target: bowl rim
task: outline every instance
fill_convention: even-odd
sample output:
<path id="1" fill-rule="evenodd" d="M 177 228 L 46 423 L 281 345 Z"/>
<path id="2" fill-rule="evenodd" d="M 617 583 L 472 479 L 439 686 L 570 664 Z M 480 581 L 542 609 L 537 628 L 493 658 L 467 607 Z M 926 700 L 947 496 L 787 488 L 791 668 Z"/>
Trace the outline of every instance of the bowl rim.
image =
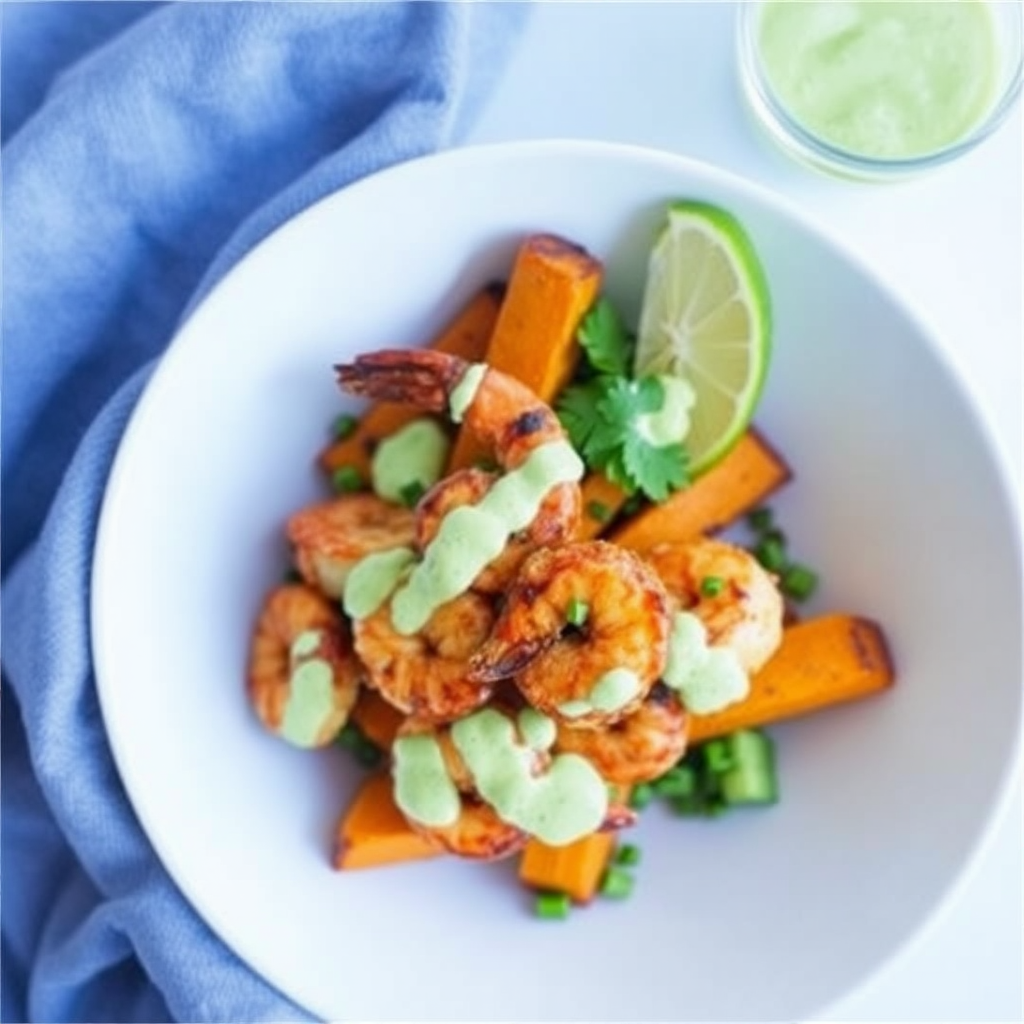
<path id="1" fill-rule="evenodd" d="M 656 147 L 579 137 L 550 138 L 467 144 L 417 157 L 372 173 L 318 198 L 273 229 L 237 258 L 218 281 L 203 286 L 201 297 L 188 308 L 138 398 L 118 447 L 102 497 L 91 566 L 90 630 L 93 641 L 95 674 L 102 714 L 119 775 L 128 753 L 118 739 L 121 731 L 109 729 L 109 707 L 100 634 L 106 634 L 110 607 L 106 587 L 95 585 L 116 544 L 107 511 L 126 484 L 128 442 L 141 421 L 138 414 L 175 361 L 176 344 L 197 314 L 265 243 L 304 220 L 317 217 L 319 207 L 342 192 L 354 192 L 384 176 L 405 177 L 423 165 L 472 166 L 514 158 L 553 159 L 582 156 L 610 162 L 641 162 L 662 166 L 678 174 L 709 177 L 724 183 L 727 187 L 777 211 L 834 250 L 896 304 L 924 340 L 943 373 L 951 379 L 990 456 L 999 494 L 1016 529 L 1017 566 L 1021 566 L 1021 508 L 1011 475 L 1008 456 L 980 402 L 941 338 L 941 330 L 921 317 L 912 305 L 874 270 L 866 258 L 788 198 L 764 184 L 713 163 Z M 990 797 L 984 826 L 975 836 L 958 871 L 940 897 L 901 942 L 865 976 L 807 1019 L 826 1016 L 875 982 L 929 935 L 973 874 L 1009 806 L 1011 791 L 1021 759 L 1022 729 L 1019 721 L 999 784 Z M 190 886 L 181 885 L 181 865 L 168 863 L 154 842 L 154 851 L 190 903 Z M 124 778 L 125 789 L 142 828 L 149 837 L 151 817 L 134 799 L 133 788 Z M 214 921 L 196 907 L 224 943 L 234 950 L 235 929 L 223 929 L 224 921 Z M 262 966 L 238 952 L 254 972 L 263 975 Z"/>
<path id="2" fill-rule="evenodd" d="M 782 149 L 816 169 L 856 180 L 881 180 L 905 178 L 942 166 L 971 151 L 996 132 L 1007 119 L 1019 100 L 1024 84 L 1024 8 L 1018 3 L 997 5 L 1012 19 L 1013 45 L 1001 93 L 981 120 L 965 134 L 941 147 L 913 157 L 873 157 L 830 142 L 809 129 L 789 112 L 770 85 L 759 58 L 756 31 L 762 3 L 746 0 L 737 5 L 735 25 L 735 52 L 742 93 L 757 122 Z"/>

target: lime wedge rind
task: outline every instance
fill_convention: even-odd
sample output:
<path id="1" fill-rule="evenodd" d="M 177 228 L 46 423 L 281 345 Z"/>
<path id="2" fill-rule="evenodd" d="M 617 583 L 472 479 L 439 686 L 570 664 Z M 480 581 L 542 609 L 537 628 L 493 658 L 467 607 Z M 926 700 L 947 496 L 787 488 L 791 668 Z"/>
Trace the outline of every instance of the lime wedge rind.
<path id="1" fill-rule="evenodd" d="M 668 373 L 688 378 L 697 390 L 693 429 L 689 441 L 692 477 L 706 471 L 722 459 L 746 431 L 765 386 L 772 347 L 772 310 L 767 277 L 752 241 L 738 220 L 726 210 L 707 202 L 686 200 L 671 203 L 651 253 L 640 317 L 634 371 L 638 377 L 651 373 Z M 701 422 L 700 387 L 711 387 L 734 396 L 731 417 L 712 424 Z M 697 323 L 687 323 L 693 308 L 709 284 L 706 279 L 712 260 L 719 265 L 714 285 L 723 286 L 718 303 L 703 310 Z M 746 317 L 746 337 L 717 324 L 727 306 L 736 301 Z M 737 354 L 746 348 L 746 364 L 737 369 Z M 731 283 L 722 278 L 722 265 L 732 277 Z M 720 407 L 713 414 L 722 419 Z"/>

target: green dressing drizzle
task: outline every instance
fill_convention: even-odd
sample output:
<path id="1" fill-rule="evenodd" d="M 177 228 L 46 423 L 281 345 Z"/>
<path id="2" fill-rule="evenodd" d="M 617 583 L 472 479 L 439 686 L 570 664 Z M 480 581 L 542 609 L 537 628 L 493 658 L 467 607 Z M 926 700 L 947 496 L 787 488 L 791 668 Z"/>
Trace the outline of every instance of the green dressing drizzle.
<path id="1" fill-rule="evenodd" d="M 447 771 L 440 746 L 434 737 L 427 735 L 413 735 L 398 738 L 393 745 L 394 796 L 397 806 L 411 818 L 427 826 L 444 827 L 454 824 L 459 817 L 461 806 L 460 796 Z"/>
<path id="2" fill-rule="evenodd" d="M 670 635 L 668 660 L 663 676 L 663 682 L 678 691 L 685 706 L 695 714 L 709 714 L 744 698 L 749 693 L 749 679 L 735 652 L 728 648 L 708 646 L 705 627 L 698 617 L 688 612 L 677 612 L 674 617 Z"/>
<path id="3" fill-rule="evenodd" d="M 583 476 L 583 463 L 568 441 L 556 441 L 537 447 L 520 466 L 501 477 L 477 505 L 458 507 L 445 515 L 436 535 L 424 552 L 423 559 L 413 569 L 407 582 L 395 593 L 391 606 L 393 626 L 399 633 L 410 635 L 422 629 L 437 608 L 465 591 L 483 568 L 500 554 L 511 535 L 525 528 L 535 517 L 548 491 L 558 484 L 577 481 Z"/>
<path id="4" fill-rule="evenodd" d="M 465 413 L 474 400 L 477 391 L 487 371 L 487 365 L 479 362 L 470 365 L 458 383 L 452 390 L 449 397 L 449 415 L 453 422 L 461 423 Z"/>
<path id="5" fill-rule="evenodd" d="M 415 559 L 415 553 L 411 548 L 399 547 L 370 554 L 359 560 L 348 573 L 344 586 L 343 605 L 345 613 L 353 619 L 361 619 L 373 614 L 389 597 Z"/>
<path id="6" fill-rule="evenodd" d="M 527 746 L 536 751 L 545 751 L 553 745 L 557 736 L 557 728 L 554 721 L 550 717 L 531 707 L 525 707 L 518 712 L 517 719 L 517 724 L 519 732 Z"/>
<path id="7" fill-rule="evenodd" d="M 639 677 L 630 669 L 618 667 L 603 674 L 595 683 L 589 695 L 585 698 L 566 701 L 558 705 L 559 713 L 568 718 L 581 717 L 594 711 L 609 713 L 620 710 L 636 697 L 642 687 Z"/>
<path id="8" fill-rule="evenodd" d="M 683 441 L 687 436 L 690 425 L 689 411 L 695 401 L 695 392 L 688 381 L 680 377 L 665 375 L 656 376 L 663 389 L 663 401 L 661 409 L 657 412 L 643 414 L 637 417 L 636 428 L 638 433 L 653 446 L 658 447 Z"/>
<path id="9" fill-rule="evenodd" d="M 547 771 L 541 776 L 533 776 L 534 751 L 516 742 L 514 722 L 494 709 L 484 709 L 454 723 L 451 727 L 452 739 L 471 774 L 480 796 L 492 806 L 501 818 L 551 845 L 564 845 L 596 830 L 605 818 L 610 800 L 606 784 L 590 762 L 574 753 L 554 756 Z"/>
<path id="10" fill-rule="evenodd" d="M 442 476 L 450 448 L 449 438 L 440 425 L 431 418 L 419 418 L 410 422 L 382 441 L 375 450 L 371 464 L 371 477 L 374 490 L 382 499 L 398 503 L 402 501 L 406 490 L 411 485 L 420 484 L 424 490 L 436 483 Z"/>
<path id="11" fill-rule="evenodd" d="M 329 663 L 322 659 L 311 656 L 318 648 L 322 638 L 318 630 L 308 630 L 301 633 L 294 639 L 290 649 L 290 661 L 289 690 L 281 723 L 278 732 L 282 738 L 299 747 L 308 748 L 316 745 L 324 725 L 334 710 L 333 671 Z"/>

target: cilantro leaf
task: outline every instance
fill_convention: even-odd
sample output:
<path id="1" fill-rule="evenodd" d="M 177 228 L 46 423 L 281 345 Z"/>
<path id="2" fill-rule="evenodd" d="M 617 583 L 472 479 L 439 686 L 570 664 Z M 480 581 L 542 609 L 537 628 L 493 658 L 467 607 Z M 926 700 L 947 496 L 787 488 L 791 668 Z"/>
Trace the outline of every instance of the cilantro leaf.
<path id="1" fill-rule="evenodd" d="M 577 335 L 578 341 L 585 352 L 590 367 L 598 373 L 619 376 L 628 375 L 633 355 L 633 342 L 620 315 L 607 297 L 600 296 L 582 320 Z"/>
<path id="2" fill-rule="evenodd" d="M 652 377 L 634 381 L 618 376 L 603 375 L 565 390 L 558 406 L 559 414 L 572 442 L 591 469 L 600 471 L 629 494 L 640 492 L 653 500 L 660 501 L 687 483 L 686 454 L 682 444 L 656 445 L 650 440 L 641 417 L 660 411 L 665 397 L 661 382 Z"/>
<path id="3" fill-rule="evenodd" d="M 571 385 L 562 392 L 556 404 L 556 411 L 571 443 L 585 459 L 591 433 L 597 422 L 596 406 L 603 396 L 607 378 L 598 377 L 584 383 Z"/>

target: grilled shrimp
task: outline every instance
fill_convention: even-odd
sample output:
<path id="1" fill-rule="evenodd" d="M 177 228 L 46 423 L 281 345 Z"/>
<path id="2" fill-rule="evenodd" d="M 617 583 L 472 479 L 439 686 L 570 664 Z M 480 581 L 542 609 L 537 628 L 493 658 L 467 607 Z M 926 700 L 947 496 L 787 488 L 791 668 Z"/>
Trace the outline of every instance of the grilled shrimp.
<path id="1" fill-rule="evenodd" d="M 379 400 L 403 402 L 433 413 L 446 413 L 457 419 L 493 453 L 500 468 L 506 471 L 518 469 L 540 448 L 555 442 L 566 443 L 566 435 L 555 413 L 528 388 L 510 376 L 480 364 L 471 364 L 458 357 L 431 350 L 387 350 L 358 357 L 353 363 L 336 366 L 339 384 L 345 391 Z M 580 518 L 581 502 L 577 475 L 574 480 L 557 483 L 546 492 L 537 515 L 516 535 L 515 544 L 518 554 L 544 543 L 554 543 L 572 536 Z M 424 501 L 417 528 L 421 541 L 429 541 L 436 532 L 440 509 L 448 511 L 461 504 L 477 504 L 501 479 L 481 474 L 456 474 L 454 480 L 442 481 Z M 518 564 L 515 554 L 503 573 L 497 570 L 491 575 L 507 582 L 509 565 Z M 486 579 L 485 584 L 502 586 Z"/>
<path id="2" fill-rule="evenodd" d="M 745 549 L 717 539 L 700 538 L 688 542 L 659 545 L 647 553 L 647 560 L 664 583 L 670 596 L 680 609 L 693 613 L 704 625 L 710 647 L 729 647 L 735 652 L 743 669 L 752 674 L 763 666 L 779 646 L 782 636 L 784 602 L 772 575 Z"/>
<path id="3" fill-rule="evenodd" d="M 345 723 L 358 695 L 361 673 L 344 620 L 334 604 L 307 584 L 278 586 L 266 598 L 252 637 L 247 672 L 247 692 L 261 721 L 271 731 L 299 747 L 319 747 L 331 742 Z"/>
<path id="4" fill-rule="evenodd" d="M 537 548 L 562 545 L 571 539 L 571 530 L 579 517 L 580 492 L 578 487 L 558 486 L 544 499 L 537 515 L 526 529 L 513 535 L 500 555 L 484 567 L 472 583 L 472 588 L 484 593 L 497 594 L 508 588 L 525 558 Z M 421 551 L 436 537 L 444 516 L 456 507 L 477 504 L 490 490 L 498 479 L 498 475 L 476 468 L 457 471 L 436 484 L 422 497 L 415 510 L 416 540 Z"/>
<path id="5" fill-rule="evenodd" d="M 431 735 L 437 742 L 441 751 L 445 769 L 459 793 L 459 812 L 455 821 L 445 825 L 428 825 L 407 814 L 406 818 L 411 828 L 442 849 L 461 857 L 482 860 L 497 860 L 511 855 L 521 850 L 529 840 L 528 834 L 517 826 L 503 820 L 490 804 L 486 803 L 475 790 L 473 778 L 455 746 L 448 726 L 435 726 L 421 719 L 409 719 L 400 727 L 397 739 L 417 735 Z M 538 771 L 542 755 L 537 754 Z"/>
<path id="6" fill-rule="evenodd" d="M 471 660 L 472 678 L 490 683 L 510 676 L 533 706 L 558 720 L 580 727 L 601 728 L 635 712 L 663 671 L 667 660 L 671 620 L 668 595 L 659 578 L 636 554 L 606 542 L 594 541 L 538 550 L 524 562 L 488 639 Z"/>
<path id="7" fill-rule="evenodd" d="M 485 703 L 492 691 L 491 685 L 469 679 L 469 658 L 489 634 L 494 618 L 492 606 L 487 599 L 473 592 L 467 592 L 440 606 L 421 630 L 410 635 L 399 633 L 393 625 L 389 605 L 385 604 L 369 616 L 353 621 L 354 647 L 366 671 L 368 684 L 379 691 L 390 704 L 407 714 L 431 721 L 450 721 Z"/>
<path id="8" fill-rule="evenodd" d="M 601 730 L 576 728 L 563 723 L 559 724 L 555 750 L 576 753 L 588 759 L 607 781 L 618 784 L 631 785 L 657 778 L 678 762 L 685 752 L 687 740 L 688 716 L 677 696 L 664 684 L 656 683 L 637 711 Z"/>
<path id="9" fill-rule="evenodd" d="M 476 781 L 453 736 L 453 730 L 458 730 L 458 723 L 436 726 L 419 719 L 409 719 L 400 729 L 396 744 L 406 737 L 427 735 L 436 741 L 443 773 L 454 788 L 457 804 L 455 820 L 444 824 L 428 824 L 409 813 L 405 815 L 411 827 L 440 847 L 460 856 L 488 860 L 499 859 L 521 850 L 531 836 L 525 826 L 523 805 L 517 799 L 504 811 L 497 809 L 504 806 L 496 792 L 494 805 L 478 791 Z M 506 720 L 507 738 L 514 744 L 512 757 L 516 768 L 543 785 L 543 776 L 553 767 L 548 745 L 555 735 L 553 723 L 547 723 L 551 730 L 550 739 L 539 745 L 523 731 L 522 719 L 508 707 L 493 704 L 483 713 L 495 721 Z M 601 795 L 601 803 L 590 826 L 601 831 L 617 830 L 635 824 L 636 813 L 622 804 L 608 804 L 605 783 L 590 765 L 584 765 Z M 396 796 L 400 809 L 402 781 L 396 752 Z M 500 777 L 507 780 L 511 767 L 506 765 L 490 776 L 491 785 Z M 494 746 L 500 748 L 502 740 L 494 740 Z M 565 801 L 564 792 L 557 800 Z"/>
<path id="10" fill-rule="evenodd" d="M 286 525 L 286 534 L 293 546 L 296 568 L 304 580 L 330 597 L 341 598 L 348 573 L 357 562 L 370 553 L 413 544 L 414 522 L 411 510 L 391 504 L 368 492 L 344 495 L 303 508 L 291 516 Z"/>

